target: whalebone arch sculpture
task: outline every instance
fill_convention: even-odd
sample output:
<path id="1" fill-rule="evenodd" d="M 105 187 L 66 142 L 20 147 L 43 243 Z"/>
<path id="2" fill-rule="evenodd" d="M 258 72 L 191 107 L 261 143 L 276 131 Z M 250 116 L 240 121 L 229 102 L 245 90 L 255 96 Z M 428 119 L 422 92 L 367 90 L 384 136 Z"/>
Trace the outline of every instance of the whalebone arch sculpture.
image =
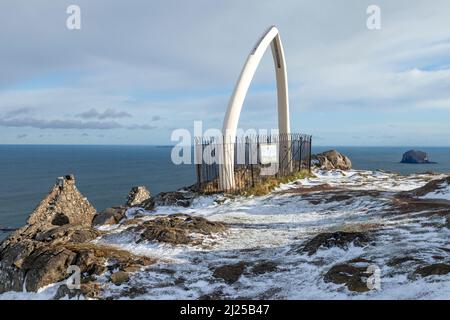
<path id="1" fill-rule="evenodd" d="M 284 52 L 278 29 L 272 25 L 263 35 L 259 40 L 249 55 L 239 77 L 229 102 L 226 114 L 224 119 L 222 131 L 224 142 L 224 150 L 222 162 L 219 173 L 220 186 L 222 190 L 231 190 L 235 188 L 234 169 L 234 149 L 233 144 L 235 140 L 239 118 L 245 98 L 252 80 L 262 58 L 270 45 L 275 67 L 278 105 L 278 126 L 280 134 L 290 134 L 290 128 L 288 89 L 287 74 Z"/>

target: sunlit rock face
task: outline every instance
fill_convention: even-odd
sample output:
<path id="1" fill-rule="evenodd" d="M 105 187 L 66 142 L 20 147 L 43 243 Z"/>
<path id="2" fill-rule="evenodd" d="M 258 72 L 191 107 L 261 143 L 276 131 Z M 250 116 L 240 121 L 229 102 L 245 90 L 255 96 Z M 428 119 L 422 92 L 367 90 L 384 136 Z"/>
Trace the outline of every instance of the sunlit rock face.
<path id="1" fill-rule="evenodd" d="M 132 188 L 127 198 L 127 201 L 126 206 L 130 207 L 137 206 L 141 204 L 145 201 L 149 199 L 151 195 L 149 190 L 144 186 L 137 186 Z"/>
<path id="2" fill-rule="evenodd" d="M 328 170 L 338 169 L 343 170 L 351 170 L 352 166 L 351 160 L 346 156 L 335 150 L 330 150 L 325 152 L 312 156 L 313 161 L 313 165 L 321 169 Z"/>

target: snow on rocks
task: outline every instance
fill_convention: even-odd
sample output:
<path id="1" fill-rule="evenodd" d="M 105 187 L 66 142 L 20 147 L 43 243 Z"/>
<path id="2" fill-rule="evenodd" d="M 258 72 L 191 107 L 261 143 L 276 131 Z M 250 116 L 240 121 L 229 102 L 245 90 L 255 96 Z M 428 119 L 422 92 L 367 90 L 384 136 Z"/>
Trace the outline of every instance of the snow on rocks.
<path id="1" fill-rule="evenodd" d="M 450 201 L 450 185 L 446 184 L 448 185 L 443 186 L 443 188 L 435 191 L 436 192 L 431 192 L 422 197 L 424 198 L 422 199 L 441 199 Z"/>
<path id="2" fill-rule="evenodd" d="M 420 208 L 408 201 L 427 200 L 421 198 L 433 192 L 440 192 L 447 187 L 439 183 L 439 189 L 419 195 L 413 191 L 446 176 L 442 175 L 418 174 L 407 176 L 384 172 L 332 170 L 315 172 L 315 176 L 284 185 L 266 196 L 225 198 L 221 195 L 197 197 L 186 207 L 168 203 L 157 207 L 152 211 L 129 208 L 120 223 L 101 230 L 106 233 L 93 242 L 154 259 L 156 263 L 130 273 L 126 280 L 115 286 L 108 280 L 117 269 L 97 278 L 102 285 L 101 298 L 124 299 L 235 299 L 239 298 L 258 299 L 423 299 L 450 299 L 449 246 L 450 229 L 445 226 L 445 205 L 420 204 Z M 149 239 L 140 238 L 141 233 L 131 228 L 160 217 L 178 214 L 204 218 L 227 226 L 226 232 L 216 232 L 204 235 L 195 232 L 196 241 L 180 243 L 159 241 L 151 235 Z M 380 270 L 381 289 L 370 290 L 366 281 L 372 274 L 367 270 Z M 38 296 L 47 297 L 54 286 L 22 297 L 29 299 Z M 10 298 L 12 293 L 6 292 L 0 298 Z M 312 244 L 311 250 L 298 250 Z"/>

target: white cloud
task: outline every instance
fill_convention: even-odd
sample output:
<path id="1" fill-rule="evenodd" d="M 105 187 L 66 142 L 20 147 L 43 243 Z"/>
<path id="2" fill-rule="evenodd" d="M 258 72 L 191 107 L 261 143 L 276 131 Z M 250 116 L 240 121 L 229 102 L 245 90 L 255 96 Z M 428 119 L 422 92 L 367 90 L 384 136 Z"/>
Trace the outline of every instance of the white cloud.
<path id="1" fill-rule="evenodd" d="M 155 117 L 163 117 L 165 126 L 189 128 L 194 120 L 203 119 L 211 126 L 220 127 L 230 94 L 246 57 L 256 40 L 268 25 L 275 24 L 279 27 L 287 56 L 293 126 L 321 136 L 324 142 L 331 141 L 331 134 L 322 134 L 325 130 L 323 118 L 330 112 L 364 112 L 368 113 L 402 111 L 409 117 L 418 120 L 423 109 L 448 109 L 450 98 L 450 21 L 448 17 L 450 2 L 444 0 L 430 1 L 378 1 L 382 14 L 382 30 L 370 32 L 366 27 L 366 8 L 372 2 L 350 0 L 339 2 L 331 0 L 309 1 L 230 1 L 219 3 L 205 0 L 192 2 L 167 1 L 161 2 L 139 1 L 115 2 L 78 0 L 82 13 L 82 30 L 72 32 L 65 28 L 65 9 L 71 1 L 42 1 L 31 10 L 26 9 L 27 2 L 10 0 L 1 5 L 0 19 L 9 31 L 0 33 L 0 42 L 9 44 L 0 50 L 0 114 L 22 110 L 31 111 L 35 119 L 68 120 L 76 114 L 97 113 L 91 119 L 119 119 L 122 126 L 153 127 Z M 242 126 L 268 126 L 276 123 L 274 73 L 270 55 L 266 55 L 256 75 L 242 115 Z M 356 137 L 373 120 L 360 115 L 361 127 L 350 127 Z M 31 79 L 40 84 L 36 88 L 24 86 Z M 105 106 L 118 114 L 103 114 L 106 110 L 97 106 Z M 162 133 L 153 139 L 164 139 Z M 136 125 L 133 118 L 143 122 Z"/>

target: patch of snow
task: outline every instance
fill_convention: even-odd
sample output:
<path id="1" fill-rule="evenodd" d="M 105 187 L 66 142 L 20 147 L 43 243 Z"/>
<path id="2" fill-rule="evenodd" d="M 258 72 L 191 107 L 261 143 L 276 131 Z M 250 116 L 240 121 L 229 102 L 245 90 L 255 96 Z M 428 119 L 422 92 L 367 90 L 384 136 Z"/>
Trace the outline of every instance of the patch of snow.
<path id="1" fill-rule="evenodd" d="M 448 183 L 444 183 L 440 185 L 439 188 L 434 191 L 427 194 L 419 198 L 424 199 L 436 199 L 449 200 L 450 202 L 450 186 Z"/>
<path id="2" fill-rule="evenodd" d="M 51 300 L 55 295 L 58 289 L 61 284 L 65 283 L 65 281 L 57 283 L 51 284 L 39 289 L 38 292 L 28 292 L 24 291 L 20 292 L 11 291 L 0 294 L 0 300 Z"/>
<path id="3" fill-rule="evenodd" d="M 271 194 L 255 197 L 237 197 L 224 200 L 222 195 L 200 197 L 188 208 L 173 206 L 157 207 L 155 211 L 147 212 L 140 210 L 144 215 L 143 219 L 153 219 L 155 215 L 180 213 L 202 216 L 214 221 L 223 221 L 230 226 L 226 233 L 204 238 L 200 245 L 170 245 L 144 241 L 137 244 L 135 234 L 124 232 L 126 227 L 120 224 L 110 228 L 107 234 L 94 242 L 108 244 L 138 254 L 158 259 L 157 263 L 140 272 L 136 272 L 131 275 L 129 283 L 120 286 L 106 285 L 105 296 L 120 299 L 131 299 L 122 293 L 131 287 L 143 289 L 133 299 L 196 299 L 203 295 L 218 294 L 223 298 L 276 299 L 450 299 L 450 275 L 413 279 L 409 276 L 417 267 L 437 262 L 435 257 L 448 257 L 450 230 L 442 227 L 442 217 L 418 212 L 405 215 L 391 212 L 391 196 L 396 192 L 417 188 L 438 177 L 421 174 L 406 176 L 378 171 L 337 170 L 329 172 L 316 171 L 315 176 L 280 186 Z M 381 289 L 362 293 L 350 292 L 345 286 L 324 282 L 324 275 L 332 266 L 359 257 L 372 261 L 381 271 Z M 328 232 L 349 228 L 372 230 L 371 225 L 375 226 L 371 233 L 375 243 L 362 247 L 351 245 L 346 249 L 336 247 L 319 249 L 316 254 L 310 256 L 298 250 L 305 242 L 321 232 Z M 330 194 L 318 192 L 306 194 L 285 191 L 293 188 L 317 186 L 327 184 L 343 190 L 379 191 L 375 194 L 366 192 L 343 201 L 326 201 Z M 236 283 L 229 285 L 212 276 L 216 267 L 245 261 L 247 269 Z M 3 293 L 1 299 L 23 298 L 30 299 L 52 297 L 51 287 L 44 293 Z M 277 270 L 261 274 L 252 273 L 251 268 L 262 260 L 275 262 Z M 401 258 L 411 256 L 419 260 L 392 267 L 388 262 L 393 258 Z M 127 218 L 135 217 L 138 210 L 128 209 Z M 99 277 L 100 281 L 107 282 L 107 277 Z M 445 194 L 450 194 L 448 186 Z"/>

